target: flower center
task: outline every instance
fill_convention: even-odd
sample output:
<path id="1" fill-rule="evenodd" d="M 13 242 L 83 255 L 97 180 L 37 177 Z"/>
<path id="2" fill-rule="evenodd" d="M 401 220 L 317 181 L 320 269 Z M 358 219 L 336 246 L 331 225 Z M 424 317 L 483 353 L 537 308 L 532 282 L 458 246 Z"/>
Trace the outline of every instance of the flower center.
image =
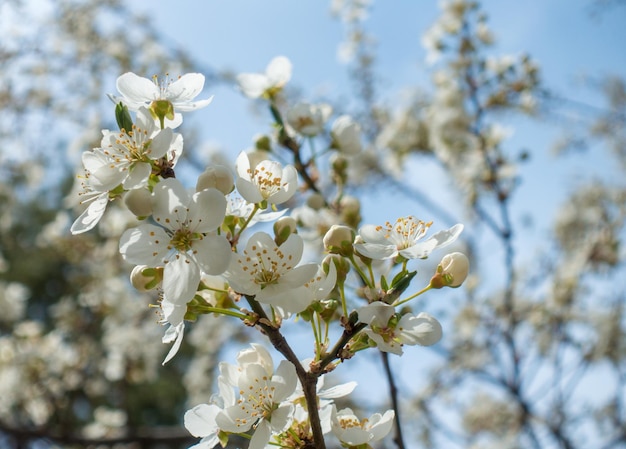
<path id="1" fill-rule="evenodd" d="M 416 241 L 424 236 L 432 224 L 432 221 L 427 223 L 412 216 L 399 218 L 394 224 L 386 222 L 384 226 L 379 227 L 379 229 L 385 229 L 385 238 L 394 242 L 399 250 L 406 249 L 414 245 Z"/>
<path id="2" fill-rule="evenodd" d="M 170 241 L 170 246 L 180 252 L 185 252 L 191 249 L 192 243 L 195 237 L 193 233 L 189 229 L 185 228 L 181 228 L 176 231 L 172 237 Z"/>
<path id="3" fill-rule="evenodd" d="M 283 186 L 282 183 L 282 170 L 277 170 L 277 168 L 272 161 L 267 161 L 268 165 L 263 160 L 253 171 L 252 178 L 260 190 L 262 195 L 266 199 L 275 193 L 281 190 Z"/>

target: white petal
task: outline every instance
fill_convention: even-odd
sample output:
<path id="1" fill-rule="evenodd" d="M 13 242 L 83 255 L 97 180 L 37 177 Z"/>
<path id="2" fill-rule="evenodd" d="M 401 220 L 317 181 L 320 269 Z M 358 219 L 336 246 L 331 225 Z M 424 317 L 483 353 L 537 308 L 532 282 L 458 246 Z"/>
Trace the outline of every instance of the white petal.
<path id="1" fill-rule="evenodd" d="M 177 326 L 183 322 L 187 309 L 186 304 L 178 304 L 169 300 L 168 298 L 163 298 L 160 304 L 163 313 L 163 317 L 165 321 L 169 322 L 172 326 Z"/>
<path id="2" fill-rule="evenodd" d="M 119 250 L 126 261 L 139 265 L 146 265 L 152 267 L 156 267 L 162 265 L 163 259 L 169 251 L 167 247 L 169 241 L 169 237 L 162 227 L 149 224 L 143 224 L 138 227 L 129 229 L 124 232 L 120 239 Z"/>
<path id="3" fill-rule="evenodd" d="M 370 419 L 371 441 L 377 441 L 383 438 L 390 432 L 393 425 L 394 418 L 395 414 L 393 410 L 387 410 L 382 417 L 378 414 L 373 415 Z"/>
<path id="4" fill-rule="evenodd" d="M 359 321 L 379 327 L 386 327 L 390 319 L 395 313 L 395 307 L 380 301 L 376 301 L 358 309 L 357 314 L 358 312 Z"/>
<path id="5" fill-rule="evenodd" d="M 154 187 L 153 196 L 153 216 L 155 221 L 171 230 L 175 230 L 179 229 L 181 223 L 185 221 L 187 216 L 187 206 L 190 201 L 190 197 L 186 190 L 176 178 L 169 178 L 161 181 Z"/>
<path id="6" fill-rule="evenodd" d="M 169 149 L 172 142 L 173 136 L 173 132 L 171 128 L 166 128 L 162 130 L 153 138 L 149 148 L 149 157 L 154 160 L 161 158 L 166 155 Z"/>
<path id="7" fill-rule="evenodd" d="M 184 333 L 184 323 L 181 323 L 177 326 L 170 326 L 166 332 L 163 338 L 163 343 L 169 343 L 175 335 L 176 339 L 173 345 L 162 363 L 164 365 L 175 356 L 179 349 L 181 345 L 183 339 Z"/>
<path id="8" fill-rule="evenodd" d="M 236 182 L 235 182 L 237 190 L 241 196 L 248 202 L 254 204 L 259 203 L 264 200 L 263 196 L 260 191 L 258 187 L 253 183 L 243 178 L 237 178 Z"/>
<path id="9" fill-rule="evenodd" d="M 221 409 L 213 404 L 201 404 L 187 411 L 184 416 L 184 424 L 187 430 L 195 437 L 204 437 L 220 431 L 215 421 L 215 417 Z M 217 439 L 216 444 L 219 443 L 219 439 Z"/>
<path id="10" fill-rule="evenodd" d="M 123 187 L 127 190 L 137 189 L 143 187 L 147 184 L 148 178 L 150 174 L 152 169 L 150 164 L 142 162 L 137 162 L 133 164 L 131 169 L 123 183 Z"/>
<path id="11" fill-rule="evenodd" d="M 227 202 L 222 192 L 216 189 L 212 188 L 203 190 L 193 195 L 191 202 L 189 206 L 189 211 L 187 217 L 195 232 L 205 233 L 213 231 L 222 225 L 226 213 Z"/>
<path id="12" fill-rule="evenodd" d="M 131 104 L 128 105 L 129 109 L 137 104 L 149 102 L 159 98 L 159 88 L 154 82 L 149 79 L 141 77 L 131 72 L 128 72 L 118 77 L 116 84 L 118 91 L 123 95 L 125 99 L 130 100 Z"/>
<path id="13" fill-rule="evenodd" d="M 346 383 L 335 386 L 319 392 L 318 396 L 321 398 L 332 399 L 346 396 L 350 394 L 356 388 L 357 384 L 354 380 Z"/>
<path id="14" fill-rule="evenodd" d="M 266 89 L 271 87 L 267 78 L 264 74 L 252 73 L 244 73 L 237 76 L 237 80 L 239 87 L 246 97 L 253 98 L 253 99 L 261 97 Z"/>
<path id="15" fill-rule="evenodd" d="M 183 112 L 190 111 L 203 108 L 210 104 L 215 96 L 212 96 L 204 100 L 200 100 L 176 105 L 176 110 Z"/>
<path id="16" fill-rule="evenodd" d="M 358 243 L 354 245 L 355 250 L 361 254 L 372 259 L 378 260 L 382 260 L 390 258 L 395 257 L 398 253 L 396 246 L 391 244 L 365 243 Z"/>
<path id="17" fill-rule="evenodd" d="M 248 446 L 248 449 L 264 449 L 269 441 L 271 436 L 271 431 L 270 424 L 265 420 L 261 420 L 258 424 Z"/>
<path id="18" fill-rule="evenodd" d="M 429 346 L 434 344 L 441 340 L 442 336 L 442 326 L 433 316 L 423 312 L 416 316 L 404 315 L 398 324 L 397 329 L 403 343 L 410 345 L 418 344 L 424 346 Z"/>
<path id="19" fill-rule="evenodd" d="M 179 78 L 178 80 L 170 84 L 167 88 L 167 99 L 173 103 L 182 102 L 188 102 L 197 96 L 202 90 L 204 86 L 205 79 L 204 75 L 197 73 L 188 73 Z"/>
<path id="20" fill-rule="evenodd" d="M 291 256 L 293 264 L 297 264 L 300 260 L 302 256 L 304 245 L 302 237 L 296 234 L 291 234 L 285 242 L 280 246 L 280 250 L 288 257 Z M 264 234 L 269 241 L 274 242 L 268 234 L 258 233 L 254 235 L 260 234 Z M 314 272 L 310 277 L 303 282 L 303 283 L 311 279 L 314 274 Z"/>
<path id="21" fill-rule="evenodd" d="M 291 424 L 294 413 L 294 405 L 287 403 L 282 403 L 277 409 L 272 412 L 271 421 L 271 430 L 275 433 L 281 433 L 286 430 Z"/>
<path id="22" fill-rule="evenodd" d="M 194 241 L 193 250 L 197 250 L 196 259 L 200 267 L 206 274 L 217 275 L 224 273 L 229 266 L 232 255 L 231 245 L 223 235 L 207 235 L 201 240 Z"/>
<path id="23" fill-rule="evenodd" d="M 182 253 L 178 253 L 175 257 L 170 259 L 170 262 L 165 265 L 163 276 L 163 288 L 164 296 L 173 303 L 183 305 L 190 301 L 194 296 L 197 290 L 200 280 L 200 271 L 198 266 L 195 261 L 186 254 Z"/>
<path id="24" fill-rule="evenodd" d="M 388 238 L 386 237 L 388 232 L 387 229 L 381 226 L 373 225 L 363 225 L 359 230 L 359 234 L 365 242 L 375 244 L 389 244 Z"/>
<path id="25" fill-rule="evenodd" d="M 295 391 L 298 381 L 295 367 L 290 361 L 282 360 L 280 363 L 271 381 L 271 385 L 276 388 L 274 395 L 274 402 L 281 402 L 291 395 Z"/>
<path id="26" fill-rule="evenodd" d="M 270 85 L 275 86 L 282 86 L 287 83 L 290 79 L 292 74 L 292 65 L 290 61 L 287 57 L 279 56 L 272 59 L 268 65 L 266 69 L 266 74 Z"/>
<path id="27" fill-rule="evenodd" d="M 108 197 L 108 193 L 105 192 L 92 201 L 87 208 L 73 223 L 70 230 L 72 234 L 76 235 L 91 230 L 99 222 L 105 211 L 109 200 Z"/>

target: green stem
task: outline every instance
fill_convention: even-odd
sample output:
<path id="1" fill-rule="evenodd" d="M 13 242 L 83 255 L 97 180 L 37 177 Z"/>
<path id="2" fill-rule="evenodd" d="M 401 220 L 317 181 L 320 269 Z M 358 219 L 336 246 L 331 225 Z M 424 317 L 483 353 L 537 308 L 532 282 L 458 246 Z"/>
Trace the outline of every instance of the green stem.
<path id="1" fill-rule="evenodd" d="M 432 284 L 430 284 L 424 288 L 416 293 L 405 299 L 395 302 L 392 305 L 395 307 L 403 304 L 409 301 L 426 292 L 432 288 Z"/>
<path id="2" fill-rule="evenodd" d="M 239 318 L 243 320 L 249 319 L 251 317 L 246 314 L 229 309 L 218 308 L 209 306 L 197 305 L 193 307 L 203 312 L 220 314 L 234 317 Z"/>

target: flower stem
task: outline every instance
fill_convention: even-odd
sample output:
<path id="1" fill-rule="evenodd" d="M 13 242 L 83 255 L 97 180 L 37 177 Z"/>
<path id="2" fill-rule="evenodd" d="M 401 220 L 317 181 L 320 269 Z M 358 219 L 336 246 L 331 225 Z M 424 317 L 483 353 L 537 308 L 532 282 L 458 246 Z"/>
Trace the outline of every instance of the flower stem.
<path id="1" fill-rule="evenodd" d="M 424 293 L 432 288 L 432 284 L 430 284 L 424 288 L 416 293 L 405 299 L 398 301 L 393 304 L 394 308 L 405 303 L 411 300 Z"/>

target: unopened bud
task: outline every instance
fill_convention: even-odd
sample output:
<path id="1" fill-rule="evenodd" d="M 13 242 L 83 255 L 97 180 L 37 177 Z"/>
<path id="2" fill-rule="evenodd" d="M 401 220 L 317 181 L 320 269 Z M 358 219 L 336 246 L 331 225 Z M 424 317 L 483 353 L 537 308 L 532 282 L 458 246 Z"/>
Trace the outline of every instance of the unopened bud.
<path id="1" fill-rule="evenodd" d="M 275 236 L 275 242 L 279 246 L 287 240 L 291 234 L 297 233 L 297 223 L 295 219 L 289 216 L 285 216 L 280 218 L 274 223 L 273 228 Z"/>
<path id="2" fill-rule="evenodd" d="M 361 139 L 361 130 L 360 125 L 347 115 L 342 115 L 336 119 L 331 128 L 331 136 L 332 140 L 331 147 L 345 154 L 350 155 L 358 154 L 362 150 Z"/>
<path id="3" fill-rule="evenodd" d="M 309 207 L 315 210 L 319 210 L 325 206 L 325 200 L 323 196 L 321 194 L 317 193 L 313 193 L 307 198 L 306 203 Z"/>
<path id="4" fill-rule="evenodd" d="M 463 253 L 455 252 L 444 256 L 438 266 L 435 274 L 431 279 L 430 284 L 432 288 L 450 287 L 455 288 L 461 286 L 467 277 L 469 272 L 469 259 Z"/>
<path id="5" fill-rule="evenodd" d="M 346 195 L 341 198 L 339 205 L 340 207 L 340 215 L 342 222 L 343 222 L 352 227 L 357 228 L 361 220 L 360 209 L 361 208 L 360 201 L 355 197 Z"/>
<path id="6" fill-rule="evenodd" d="M 324 249 L 331 254 L 338 254 L 345 257 L 350 257 L 353 253 L 353 243 L 355 236 L 354 230 L 348 226 L 340 225 L 333 225 L 326 233 L 323 239 Z"/>
<path id="7" fill-rule="evenodd" d="M 207 169 L 203 173 L 199 175 L 196 186 L 196 191 L 198 192 L 210 188 L 214 188 L 226 195 L 230 193 L 234 188 L 234 178 L 232 172 L 226 167 L 220 165 L 216 165 L 205 168 Z"/>
<path id="8" fill-rule="evenodd" d="M 332 177 L 334 182 L 339 185 L 345 184 L 347 180 L 347 176 L 348 160 L 343 156 L 337 153 L 331 155 L 330 162 L 332 170 Z"/>
<path id="9" fill-rule="evenodd" d="M 124 197 L 124 202 L 128 209 L 137 217 L 146 217 L 152 214 L 152 196 L 150 191 L 146 188 L 142 188 L 138 189 L 134 189 L 127 192 Z"/>
<path id="10" fill-rule="evenodd" d="M 142 292 L 146 292 L 156 288 L 162 279 L 162 268 L 151 268 L 144 265 L 139 265 L 134 267 L 130 275 L 130 281 L 134 288 Z"/>
<path id="11" fill-rule="evenodd" d="M 255 148 L 258 150 L 267 152 L 271 151 L 271 140 L 269 136 L 261 134 L 262 135 L 255 136 L 254 140 Z"/>

